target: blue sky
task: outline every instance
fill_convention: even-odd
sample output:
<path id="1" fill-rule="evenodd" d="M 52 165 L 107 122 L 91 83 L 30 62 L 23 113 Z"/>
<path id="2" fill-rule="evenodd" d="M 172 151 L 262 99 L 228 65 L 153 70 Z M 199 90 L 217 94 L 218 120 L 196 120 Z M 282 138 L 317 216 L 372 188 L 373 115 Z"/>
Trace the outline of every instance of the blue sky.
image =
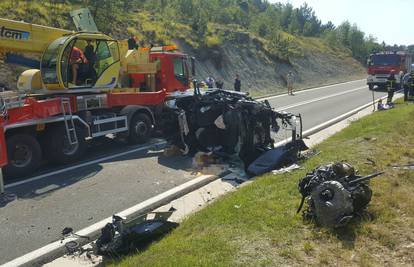
<path id="1" fill-rule="evenodd" d="M 290 0 L 268 0 L 272 3 L 279 2 L 285 3 L 289 2 L 295 7 L 299 7 L 305 2 L 314 9 L 316 15 L 325 23 L 330 20 L 337 26 L 344 21 L 347 20 L 358 25 L 360 29 L 368 35 L 370 34 L 377 38 L 379 42 L 385 41 L 388 44 L 400 44 L 409 45 L 414 44 L 414 0 L 394 0 L 392 1 L 380 0 Z"/>

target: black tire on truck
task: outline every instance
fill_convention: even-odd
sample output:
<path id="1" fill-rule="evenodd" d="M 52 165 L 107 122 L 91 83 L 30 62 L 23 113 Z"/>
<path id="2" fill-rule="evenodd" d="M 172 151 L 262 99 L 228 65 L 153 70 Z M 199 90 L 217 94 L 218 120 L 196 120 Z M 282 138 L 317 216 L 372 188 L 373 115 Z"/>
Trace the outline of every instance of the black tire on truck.
<path id="1" fill-rule="evenodd" d="M 51 163 L 60 164 L 64 164 L 73 162 L 78 159 L 82 157 L 86 150 L 87 146 L 85 138 L 86 134 L 85 129 L 82 128 L 76 125 L 75 127 L 78 143 L 74 145 L 70 144 L 69 140 L 67 137 L 66 129 L 64 124 L 60 124 L 48 130 L 45 140 L 48 143 L 45 143 L 45 150 L 46 156 Z"/>
<path id="2" fill-rule="evenodd" d="M 139 113 L 134 114 L 130 122 L 129 127 L 129 134 L 128 139 L 129 143 L 134 144 L 141 144 L 146 142 L 150 139 L 152 132 L 153 124 L 152 126 L 152 121 L 149 116 L 143 113 L 138 112 Z"/>
<path id="3" fill-rule="evenodd" d="M 369 88 L 369 90 L 373 90 L 374 89 L 374 85 L 372 84 L 368 84 Z"/>
<path id="4" fill-rule="evenodd" d="M 11 177 L 20 177 L 29 174 L 34 171 L 40 166 L 42 158 L 42 151 L 40 145 L 38 141 L 33 135 L 27 134 L 16 134 L 7 139 L 8 165 L 4 167 L 4 172 L 6 176 Z"/>

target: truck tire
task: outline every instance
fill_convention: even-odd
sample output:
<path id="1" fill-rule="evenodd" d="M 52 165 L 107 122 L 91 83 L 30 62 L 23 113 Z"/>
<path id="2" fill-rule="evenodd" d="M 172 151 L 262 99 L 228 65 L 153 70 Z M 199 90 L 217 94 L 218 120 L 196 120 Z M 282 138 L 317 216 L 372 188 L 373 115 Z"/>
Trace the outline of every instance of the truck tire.
<path id="1" fill-rule="evenodd" d="M 147 142 L 150 138 L 152 133 L 152 129 L 153 127 L 152 122 L 148 115 L 147 115 L 143 113 L 138 113 L 133 116 L 129 125 L 129 135 L 128 137 L 129 143 L 134 144 L 141 144 Z"/>
<path id="2" fill-rule="evenodd" d="M 39 143 L 35 137 L 29 134 L 17 134 L 10 137 L 7 141 L 8 161 L 8 165 L 4 169 L 5 175 L 9 177 L 20 177 L 29 174 L 37 169 L 40 165 L 42 158 L 42 151 Z"/>
<path id="3" fill-rule="evenodd" d="M 67 137 L 66 129 L 64 124 L 51 128 L 46 135 L 46 139 L 45 150 L 48 160 L 52 163 L 59 164 L 64 164 L 73 162 L 83 156 L 86 150 L 87 146 L 85 138 L 86 134 L 84 129 L 78 126 L 75 126 L 78 142 L 79 143 L 75 145 L 71 145 Z"/>
<path id="4" fill-rule="evenodd" d="M 369 90 L 373 90 L 374 89 L 374 85 L 372 84 L 367 85 L 369 86 Z"/>

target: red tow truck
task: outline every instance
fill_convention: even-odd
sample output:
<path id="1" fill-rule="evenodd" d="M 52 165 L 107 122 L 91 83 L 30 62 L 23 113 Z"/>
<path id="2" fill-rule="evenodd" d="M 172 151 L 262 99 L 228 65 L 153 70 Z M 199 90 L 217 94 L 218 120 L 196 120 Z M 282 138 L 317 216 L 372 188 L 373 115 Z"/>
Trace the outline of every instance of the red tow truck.
<path id="1" fill-rule="evenodd" d="M 191 78 L 194 73 L 194 59 L 178 51 L 175 46 L 166 46 L 149 49 L 135 49 L 129 50 L 126 40 L 117 40 L 98 32 L 74 32 L 17 21 L 0 19 L 0 27 L 7 28 L 7 31 L 19 33 L 0 37 L 0 56 L 7 61 L 11 53 L 22 55 L 29 53 L 41 54 L 40 69 L 30 69 L 20 74 L 18 82 L 18 91 L 0 91 L 0 166 L 7 176 L 21 177 L 29 174 L 38 169 L 44 158 L 50 162 L 60 164 L 78 160 L 86 150 L 88 140 L 111 134 L 126 138 L 132 143 L 142 143 L 147 141 L 162 114 L 166 98 L 173 93 L 185 91 L 191 87 Z M 75 49 L 87 51 L 87 45 L 94 55 L 94 60 L 72 63 L 72 53 Z"/>
<path id="2" fill-rule="evenodd" d="M 152 131 L 157 125 L 157 119 L 162 111 L 166 98 L 170 93 L 188 90 L 190 78 L 188 61 L 189 57 L 183 53 L 172 51 L 159 51 L 155 50 L 150 53 L 151 60 L 160 61 L 160 69 L 152 78 L 149 74 L 137 73 L 129 75 L 132 86 L 142 89 L 138 92 L 118 91 L 116 88 L 108 92 L 97 92 L 87 91 L 83 93 L 72 92 L 63 94 L 57 94 L 21 95 L 6 91 L 0 93 L 0 164 L 7 176 L 17 177 L 29 174 L 38 168 L 43 159 L 60 164 L 71 162 L 80 158 L 86 150 L 88 140 L 110 134 L 114 134 L 127 138 L 129 142 L 134 144 L 146 142 L 150 138 Z M 148 91 L 148 82 L 154 82 L 155 91 Z"/>

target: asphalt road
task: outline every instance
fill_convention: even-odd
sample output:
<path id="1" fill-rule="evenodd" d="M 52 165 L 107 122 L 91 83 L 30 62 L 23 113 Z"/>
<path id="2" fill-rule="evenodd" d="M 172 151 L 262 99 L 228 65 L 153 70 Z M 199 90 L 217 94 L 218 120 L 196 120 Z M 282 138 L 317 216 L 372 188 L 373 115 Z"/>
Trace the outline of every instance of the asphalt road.
<path id="1" fill-rule="evenodd" d="M 158 194 L 166 191 L 195 177 L 191 170 L 191 159 L 180 157 L 164 157 L 159 146 L 133 147 L 120 144 L 114 141 L 95 145 L 89 155 L 87 160 L 93 160 L 98 158 L 107 157 L 104 161 L 96 160 L 85 166 L 71 165 L 68 171 L 60 172 L 60 168 L 47 168 L 36 174 L 38 180 L 22 179 L 9 181 L 6 191 L 17 194 L 18 199 L 4 207 L 0 207 L 0 264 L 32 251 L 60 238 L 60 234 L 63 228 L 70 227 L 77 231 Z M 303 114 L 304 130 L 308 129 L 372 101 L 372 95 L 366 86 L 364 81 L 355 81 L 348 83 L 313 89 L 299 92 L 292 96 L 283 95 L 268 99 L 272 106 L 277 109 Z M 378 98 L 386 94 L 377 92 L 374 97 Z M 113 156 L 121 152 L 123 156 Z M 81 162 L 85 165 L 85 159 Z"/>

